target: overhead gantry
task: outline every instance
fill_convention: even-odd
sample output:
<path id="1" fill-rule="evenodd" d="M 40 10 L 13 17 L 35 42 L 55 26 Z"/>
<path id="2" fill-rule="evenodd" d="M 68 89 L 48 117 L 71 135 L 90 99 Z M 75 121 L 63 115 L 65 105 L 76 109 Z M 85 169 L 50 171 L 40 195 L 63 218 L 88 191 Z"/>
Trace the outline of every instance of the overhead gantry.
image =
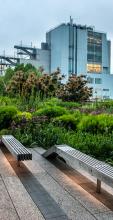
<path id="1" fill-rule="evenodd" d="M 17 49 L 17 55 L 27 55 L 31 58 L 29 59 L 36 59 L 37 53 L 37 49 L 36 48 L 31 46 L 32 47 L 20 45 L 15 45 L 14 48 Z"/>
<path id="2" fill-rule="evenodd" d="M 1 59 L 0 64 L 2 65 L 9 66 L 7 65 L 11 66 L 15 66 L 20 63 L 20 59 L 18 58 L 9 56 L 1 55 L 0 58 Z"/>
<path id="3" fill-rule="evenodd" d="M 20 58 L 12 57 L 13 56 L 0 55 L 0 75 L 3 75 L 6 68 L 11 66 L 15 66 L 20 63 Z"/>

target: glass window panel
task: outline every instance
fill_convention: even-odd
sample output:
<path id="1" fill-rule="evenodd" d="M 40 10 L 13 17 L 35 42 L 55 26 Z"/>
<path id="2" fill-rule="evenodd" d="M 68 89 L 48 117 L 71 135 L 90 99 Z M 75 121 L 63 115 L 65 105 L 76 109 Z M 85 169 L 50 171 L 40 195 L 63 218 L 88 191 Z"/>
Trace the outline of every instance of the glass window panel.
<path id="1" fill-rule="evenodd" d="M 101 64 L 102 62 L 102 35 L 99 33 L 91 31 L 88 31 L 88 37 L 87 52 L 87 61 L 91 63 L 92 62 L 94 64 Z M 98 71 L 98 67 L 94 67 L 96 66 L 92 67 L 91 65 L 91 69 L 95 69 L 96 68 L 97 73 Z M 99 72 L 101 72 L 100 69 Z M 94 70 L 93 72 L 95 72 Z"/>
<path id="2" fill-rule="evenodd" d="M 100 78 L 95 78 L 95 84 L 101 84 L 102 83 L 102 79 Z"/>
<path id="3" fill-rule="evenodd" d="M 87 72 L 90 73 L 101 73 L 102 71 L 102 66 L 99 64 L 87 64 Z"/>
<path id="4" fill-rule="evenodd" d="M 94 78 L 88 77 L 87 80 L 88 83 L 93 84 L 94 82 Z"/>

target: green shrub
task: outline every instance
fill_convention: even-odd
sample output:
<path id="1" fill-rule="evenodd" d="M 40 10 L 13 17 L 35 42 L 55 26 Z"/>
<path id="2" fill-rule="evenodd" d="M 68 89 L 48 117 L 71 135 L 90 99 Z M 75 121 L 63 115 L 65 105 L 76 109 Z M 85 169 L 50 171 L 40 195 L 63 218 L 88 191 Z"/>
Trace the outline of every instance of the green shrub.
<path id="1" fill-rule="evenodd" d="M 32 133 L 30 133 L 28 129 L 24 129 L 26 130 L 19 128 L 17 128 L 14 132 L 13 130 L 13 134 L 15 137 L 16 138 L 25 146 L 28 147 L 30 147 L 33 142 Z"/>
<path id="2" fill-rule="evenodd" d="M 13 104 L 12 103 L 11 99 L 8 97 L 4 96 L 0 96 L 0 106 L 5 106 Z"/>
<path id="3" fill-rule="evenodd" d="M 80 131 L 88 132 L 95 133 L 93 134 L 97 133 L 98 129 L 98 123 L 97 116 L 93 115 L 89 115 L 87 116 L 83 116 L 77 127 Z"/>
<path id="4" fill-rule="evenodd" d="M 65 134 L 65 143 L 72 147 L 77 149 L 98 159 L 100 159 L 106 161 L 106 159 L 110 158 L 113 159 L 113 135 L 111 134 L 108 135 L 104 134 L 94 134 L 82 132 L 67 132 L 69 133 Z"/>
<path id="5" fill-rule="evenodd" d="M 40 103 L 40 107 L 49 106 L 54 107 L 52 106 L 57 106 L 64 107 L 68 109 L 75 108 L 77 108 L 81 106 L 81 104 L 77 102 L 64 102 L 60 99 L 56 98 L 53 98 L 45 100 L 45 102 Z"/>
<path id="6" fill-rule="evenodd" d="M 7 135 L 11 134 L 11 131 L 7 129 L 4 129 L 0 130 L 0 139 L 2 135 Z"/>
<path id="7" fill-rule="evenodd" d="M 38 125 L 38 129 L 35 130 L 35 135 L 32 136 L 36 136 L 35 137 L 34 141 L 38 144 L 37 145 L 46 149 L 47 149 L 56 144 L 62 144 L 64 139 L 63 138 L 63 134 L 65 133 L 65 129 L 63 127 L 63 129 L 59 127 L 57 127 L 50 123 L 51 124 L 47 124 L 42 126 L 43 125 Z"/>
<path id="8" fill-rule="evenodd" d="M 0 129 L 4 129 L 9 127 L 11 123 L 14 118 L 14 117 L 17 113 L 17 108 L 13 106 L 3 106 L 1 107 L 0 108 Z"/>
<path id="9" fill-rule="evenodd" d="M 60 99 L 56 98 L 50 98 L 52 99 L 48 99 L 43 103 L 47 106 L 57 106 L 55 105 L 59 106 L 60 106 L 60 105 L 62 101 Z"/>
<path id="10" fill-rule="evenodd" d="M 22 105 L 22 101 L 19 97 L 17 98 L 13 98 L 6 96 L 0 96 L 0 106 L 17 106 L 17 109 L 19 105 L 20 107 Z M 25 108 L 25 105 L 24 106 Z"/>
<path id="11" fill-rule="evenodd" d="M 98 131 L 102 133 L 106 132 L 107 133 L 111 133 L 113 130 L 113 115 L 103 114 L 97 116 L 98 122 Z"/>
<path id="12" fill-rule="evenodd" d="M 103 101 L 100 102 L 98 100 L 97 102 L 89 103 L 82 105 L 81 109 L 84 110 L 89 110 L 89 112 L 98 110 L 103 112 L 103 111 L 107 113 L 108 111 L 108 113 L 112 113 L 113 111 L 113 100 L 107 100 Z"/>
<path id="13" fill-rule="evenodd" d="M 83 104 L 81 107 L 81 109 L 85 110 L 89 110 L 90 112 L 93 111 L 97 110 L 97 108 L 98 108 L 96 103 L 85 103 L 87 104 Z"/>
<path id="14" fill-rule="evenodd" d="M 75 111 L 74 114 L 65 114 L 54 119 L 54 122 L 58 124 L 56 125 L 59 125 L 68 129 L 74 129 L 72 130 L 76 129 L 77 125 L 80 120 L 81 116 L 81 113 L 79 111 Z"/>
<path id="15" fill-rule="evenodd" d="M 32 118 L 32 114 L 28 112 L 18 112 L 15 117 L 14 120 L 17 122 L 19 122 L 23 120 L 24 118 L 27 122 L 27 120 L 31 120 Z"/>
<path id="16" fill-rule="evenodd" d="M 45 124 L 33 123 L 31 122 L 27 124 L 23 127 L 20 127 L 16 129 L 13 131 L 13 135 L 23 144 L 27 147 L 32 147 L 35 143 L 35 147 L 37 144 L 37 146 L 42 147 L 47 149 L 55 144 L 61 144 L 63 143 L 62 134 L 65 133 L 64 129 L 57 127 L 50 123 L 51 124 Z"/>
<path id="17" fill-rule="evenodd" d="M 83 116 L 83 117 L 79 123 L 77 127 L 80 130 L 85 132 L 89 132 L 94 134 L 99 133 L 105 133 L 105 132 L 109 133 L 110 131 L 110 134 L 113 130 L 113 115 L 101 114 L 99 115 L 93 115 Z"/>
<path id="18" fill-rule="evenodd" d="M 60 116 L 69 112 L 64 108 L 59 106 L 46 106 L 42 108 L 35 112 L 34 112 L 33 116 L 44 116 L 42 115 L 47 116 L 50 118 Z"/>
<path id="19" fill-rule="evenodd" d="M 97 107 L 100 108 L 108 108 L 112 107 L 113 109 L 113 100 L 104 100 L 106 101 L 99 102 L 97 103 Z"/>
<path id="20" fill-rule="evenodd" d="M 26 146 L 29 147 L 34 145 L 34 144 L 40 147 L 47 149 L 56 144 L 66 144 L 70 146 L 94 157 L 105 161 L 113 160 L 113 134 L 105 134 L 107 133 L 101 134 L 94 134 L 85 132 L 69 130 L 67 131 L 65 128 L 56 126 L 51 123 L 36 123 L 31 121 L 23 126 L 17 128 L 12 131 L 12 134 Z"/>
<path id="21" fill-rule="evenodd" d="M 76 102 L 62 102 L 64 101 L 60 102 L 60 106 L 70 109 L 73 108 L 78 108 L 82 105 L 80 103 Z"/>
<path id="22" fill-rule="evenodd" d="M 63 128 L 54 126 L 53 124 L 47 124 L 45 125 L 37 125 L 37 130 L 35 127 L 35 129 L 32 134 L 33 134 L 32 138 L 37 144 L 37 145 L 47 149 L 56 144 L 66 144 L 75 148 L 98 159 L 106 161 L 106 160 L 110 158 L 113 159 L 113 135 L 111 134 L 107 135 L 103 134 L 96 134 L 94 135 L 89 133 L 81 132 L 68 131 Z"/>

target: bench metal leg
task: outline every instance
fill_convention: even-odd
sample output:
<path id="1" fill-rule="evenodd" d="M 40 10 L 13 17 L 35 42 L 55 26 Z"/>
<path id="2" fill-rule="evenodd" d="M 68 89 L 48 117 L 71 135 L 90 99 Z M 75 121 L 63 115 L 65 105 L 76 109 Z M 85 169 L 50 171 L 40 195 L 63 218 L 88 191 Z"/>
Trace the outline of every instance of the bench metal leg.
<path id="1" fill-rule="evenodd" d="M 101 193 L 101 182 L 98 178 L 97 181 L 97 188 L 96 192 L 99 193 Z"/>
<path id="2" fill-rule="evenodd" d="M 20 161 L 17 161 L 17 166 L 20 167 Z"/>

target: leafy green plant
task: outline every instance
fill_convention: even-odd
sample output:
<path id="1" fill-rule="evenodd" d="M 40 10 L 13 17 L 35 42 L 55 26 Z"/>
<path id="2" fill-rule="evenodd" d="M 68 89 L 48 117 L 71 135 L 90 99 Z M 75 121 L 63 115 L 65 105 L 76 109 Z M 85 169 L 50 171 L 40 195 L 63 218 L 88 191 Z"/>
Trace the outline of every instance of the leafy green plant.
<path id="1" fill-rule="evenodd" d="M 33 138 L 32 133 L 31 134 L 27 128 L 25 130 L 20 128 L 18 128 L 14 131 L 13 132 L 14 136 L 25 146 L 28 147 L 30 147 L 33 142 Z"/>
<path id="2" fill-rule="evenodd" d="M 51 118 L 63 115 L 64 114 L 68 113 L 68 112 L 65 108 L 58 106 L 46 106 L 33 113 L 34 116 L 43 116 L 41 115 L 48 116 L 50 118 Z"/>
<path id="3" fill-rule="evenodd" d="M 0 139 L 2 135 L 8 135 L 12 133 L 13 132 L 9 129 L 4 129 L 0 130 Z"/>
<path id="4" fill-rule="evenodd" d="M 83 116 L 77 127 L 78 129 L 78 130 L 86 132 L 97 133 L 98 129 L 98 121 L 96 116 L 94 115 L 89 115 L 87 116 Z"/>
<path id="5" fill-rule="evenodd" d="M 0 109 L 0 129 L 4 129 L 9 127 L 11 123 L 14 118 L 14 117 L 17 113 L 17 108 L 13 106 L 1 106 Z"/>
<path id="6" fill-rule="evenodd" d="M 80 103 L 76 102 L 62 102 L 64 101 L 60 102 L 60 106 L 61 106 L 65 107 L 69 109 L 76 108 L 78 108 L 82 105 Z"/>
<path id="7" fill-rule="evenodd" d="M 62 101 L 60 99 L 53 97 L 52 98 L 46 99 L 44 103 L 45 105 L 50 106 L 57 106 L 55 105 L 60 106 Z"/>
<path id="8" fill-rule="evenodd" d="M 53 120 L 56 124 L 66 128 L 68 129 L 72 129 L 75 130 L 79 121 L 80 121 L 81 115 L 82 114 L 78 111 L 75 111 L 74 114 L 65 114 L 61 116 L 57 117 Z"/>
<path id="9" fill-rule="evenodd" d="M 97 116 L 98 122 L 98 131 L 102 133 L 106 132 L 107 133 L 111 133 L 113 130 L 113 115 L 103 114 L 101 114 Z"/>
<path id="10" fill-rule="evenodd" d="M 100 108 L 108 108 L 113 107 L 113 100 L 103 100 L 105 101 L 97 102 L 97 107 Z"/>
<path id="11" fill-rule="evenodd" d="M 11 133 L 26 146 L 30 147 L 31 146 L 32 148 L 35 142 L 35 147 L 36 145 L 47 149 L 56 144 L 66 144 L 70 146 L 94 157 L 98 159 L 100 159 L 106 161 L 110 159 L 112 160 L 113 158 L 113 133 L 109 134 L 105 133 L 103 134 L 97 133 L 99 134 L 93 134 L 91 133 L 78 131 L 68 130 L 63 127 L 57 127 L 59 126 L 52 124 L 54 123 L 49 123 L 42 120 L 42 123 L 39 119 L 39 121 L 34 120 L 36 121 L 30 121 L 24 124 L 19 124 L 19 127 L 14 128 L 10 133 Z"/>
<path id="12" fill-rule="evenodd" d="M 15 122 L 19 122 L 23 120 L 24 118 L 27 122 L 27 120 L 31 120 L 32 118 L 32 114 L 28 112 L 21 112 L 19 111 L 15 116 L 14 118 Z"/>
<path id="13" fill-rule="evenodd" d="M 99 133 L 106 133 L 104 132 L 109 133 L 110 131 L 110 134 L 113 130 L 113 115 L 103 114 L 99 114 L 101 115 L 91 115 L 83 116 L 83 117 L 79 123 L 77 127 L 80 130 L 85 132 L 89 132 L 94 134 Z"/>
<path id="14" fill-rule="evenodd" d="M 56 144 L 61 144 L 63 143 L 62 134 L 65 133 L 65 130 L 55 126 L 54 125 L 50 123 L 51 124 L 42 125 L 38 125 L 38 129 L 35 130 L 35 141 L 37 144 L 37 145 L 42 147 L 46 149 L 47 149 Z"/>

